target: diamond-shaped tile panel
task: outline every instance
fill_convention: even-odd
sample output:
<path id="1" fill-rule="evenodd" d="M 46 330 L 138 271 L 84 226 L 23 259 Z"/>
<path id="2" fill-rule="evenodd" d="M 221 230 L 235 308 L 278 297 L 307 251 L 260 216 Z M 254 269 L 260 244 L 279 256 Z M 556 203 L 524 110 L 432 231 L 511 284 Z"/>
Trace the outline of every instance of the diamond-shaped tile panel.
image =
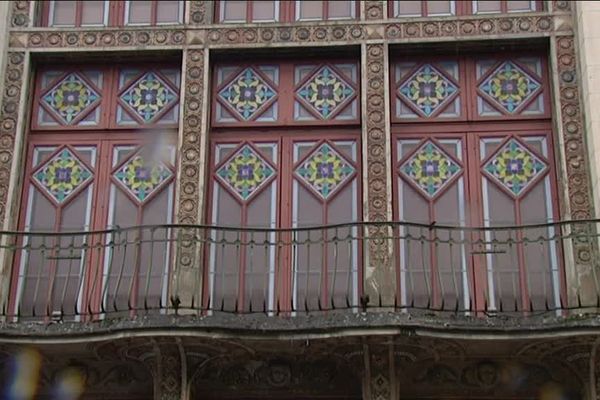
<path id="1" fill-rule="evenodd" d="M 59 204 L 65 202 L 79 188 L 92 179 L 92 173 L 72 151 L 65 147 L 35 171 L 32 176 L 35 181 Z"/>
<path id="2" fill-rule="evenodd" d="M 70 124 L 90 107 L 100 98 L 99 94 L 94 91 L 77 73 L 70 73 L 43 95 L 42 101 L 52 109 L 54 113 L 66 124 Z"/>
<path id="3" fill-rule="evenodd" d="M 427 141 L 407 160 L 400 166 L 400 173 L 407 179 L 414 183 L 426 197 L 432 198 L 449 183 L 454 176 L 461 172 L 462 169 L 446 152 L 431 141 Z"/>
<path id="4" fill-rule="evenodd" d="M 517 140 L 512 139 L 500 148 L 484 166 L 484 170 L 491 176 L 492 180 L 504 187 L 517 196 L 521 195 L 524 190 L 540 175 L 544 173 L 549 166 L 537 157 Z"/>
<path id="5" fill-rule="evenodd" d="M 276 91 L 255 71 L 251 68 L 246 68 L 229 83 L 219 92 L 219 97 L 235 111 L 239 117 L 245 120 L 249 120 L 262 111 L 267 103 L 276 95 Z"/>
<path id="6" fill-rule="evenodd" d="M 119 182 L 122 187 L 141 203 L 142 203 L 151 195 L 162 187 L 173 174 L 170 168 L 160 161 L 149 160 L 145 160 L 141 154 L 137 153 L 130 158 L 113 173 L 113 177 Z"/>
<path id="7" fill-rule="evenodd" d="M 295 173 L 299 179 L 303 181 L 307 184 L 321 197 L 326 200 L 339 188 L 343 186 L 351 178 L 355 171 L 355 167 L 328 144 L 324 143 L 316 149 L 296 168 Z"/>
<path id="8" fill-rule="evenodd" d="M 177 95 L 162 79 L 152 72 L 147 72 L 133 83 L 129 88 L 122 93 L 120 97 L 125 103 L 130 111 L 142 118 L 145 123 L 152 122 L 157 115 L 171 104 L 177 100 Z"/>
<path id="9" fill-rule="evenodd" d="M 245 145 L 228 158 L 226 162 L 217 170 L 217 175 L 222 183 L 231 189 L 241 200 L 245 201 L 264 187 L 270 177 L 274 175 L 275 171 L 265 159 L 249 145 Z"/>
<path id="10" fill-rule="evenodd" d="M 428 117 L 438 109 L 442 108 L 458 90 L 457 86 L 429 63 L 422 66 L 407 79 L 402 83 L 398 90 L 400 96 L 415 107 L 424 115 Z"/>
<path id="11" fill-rule="evenodd" d="M 517 65 L 510 61 L 506 61 L 501 65 L 486 79 L 479 85 L 479 89 L 486 94 L 498 105 L 509 113 L 513 113 L 535 93 L 540 88 L 541 84 L 534 78 Z"/>
<path id="12" fill-rule="evenodd" d="M 324 119 L 330 118 L 340 106 L 344 104 L 348 98 L 352 97 L 355 93 L 355 89 L 339 75 L 329 67 L 325 66 L 317 71 L 304 85 L 297 90 L 297 94 L 306 104 L 320 115 Z"/>

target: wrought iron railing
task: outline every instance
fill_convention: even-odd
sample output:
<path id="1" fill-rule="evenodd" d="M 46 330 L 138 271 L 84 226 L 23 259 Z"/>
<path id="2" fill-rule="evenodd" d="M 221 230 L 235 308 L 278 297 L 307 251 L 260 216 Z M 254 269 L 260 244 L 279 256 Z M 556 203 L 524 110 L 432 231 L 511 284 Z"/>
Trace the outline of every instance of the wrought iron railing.
<path id="1" fill-rule="evenodd" d="M 246 229 L 222 227 L 173 225 L 135 227 L 95 232 L 36 233 L 0 232 L 1 258 L 13 271 L 2 307 L 2 315 L 11 321 L 36 320 L 90 320 L 133 316 L 146 313 L 196 313 L 208 316 L 218 312 L 253 313 L 290 316 L 311 312 L 329 312 L 333 310 L 364 311 L 371 308 L 402 311 L 423 310 L 472 314 L 501 313 L 526 316 L 534 313 L 600 307 L 600 291 L 597 267 L 598 221 L 576 221 L 514 227 L 470 228 L 404 223 L 359 223 L 291 229 Z M 384 294 L 383 286 L 394 289 Z"/>

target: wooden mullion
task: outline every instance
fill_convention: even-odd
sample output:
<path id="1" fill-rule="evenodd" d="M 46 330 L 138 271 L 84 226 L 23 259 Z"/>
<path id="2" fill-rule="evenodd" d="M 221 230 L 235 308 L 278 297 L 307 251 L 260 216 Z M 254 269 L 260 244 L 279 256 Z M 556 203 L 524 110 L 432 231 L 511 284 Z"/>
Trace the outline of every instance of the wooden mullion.
<path id="1" fill-rule="evenodd" d="M 156 25 L 157 23 L 157 7 L 158 5 L 157 0 L 152 0 L 151 4 L 151 8 L 150 25 Z"/>
<path id="2" fill-rule="evenodd" d="M 82 23 L 82 18 L 84 2 L 82 2 L 78 1 L 77 3 L 76 1 L 76 9 L 74 25 L 76 27 L 81 27 Z"/>
<path id="3" fill-rule="evenodd" d="M 253 21 L 253 1 L 251 0 L 247 0 L 246 3 L 246 22 L 248 23 L 252 23 Z"/>

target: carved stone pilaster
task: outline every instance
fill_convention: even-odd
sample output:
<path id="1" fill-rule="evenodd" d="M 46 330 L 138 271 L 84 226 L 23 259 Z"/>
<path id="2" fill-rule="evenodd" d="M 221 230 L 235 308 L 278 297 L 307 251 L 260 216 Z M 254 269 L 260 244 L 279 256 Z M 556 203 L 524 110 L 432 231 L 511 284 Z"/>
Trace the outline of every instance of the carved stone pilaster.
<path id="1" fill-rule="evenodd" d="M 398 389 L 396 385 L 394 353 L 392 344 L 385 344 L 377 345 L 372 344 L 364 346 L 365 368 L 363 392 L 363 400 L 393 400 L 398 399 Z"/>
<path id="2" fill-rule="evenodd" d="M 11 27 L 15 27 L 19 28 L 26 27 L 30 24 L 30 15 L 31 1 L 25 0 L 12 1 L 11 19 L 10 19 Z"/>
<path id="3" fill-rule="evenodd" d="M 193 25 L 202 25 L 206 23 L 211 20 L 210 15 L 213 11 L 214 1 L 193 0 L 188 3 L 189 5 L 189 23 Z"/>
<path id="4" fill-rule="evenodd" d="M 380 20 L 384 19 L 384 7 L 387 3 L 380 0 L 368 0 L 364 1 L 365 13 L 365 19 L 370 20 Z"/>
<path id="5" fill-rule="evenodd" d="M 586 146 L 578 72 L 575 37 L 571 34 L 551 39 L 552 66 L 556 91 L 555 100 L 555 113 L 558 142 L 561 147 L 563 173 L 562 177 L 565 182 L 561 185 L 564 189 L 561 194 L 563 198 L 561 216 L 564 219 L 583 220 L 591 218 L 595 215 L 591 189 L 590 165 Z M 587 231 L 590 225 L 583 224 L 579 226 L 572 225 L 573 235 L 577 235 L 577 240 L 572 241 L 572 255 L 574 262 L 567 264 L 567 287 L 571 305 L 595 306 L 597 302 L 597 272 L 598 264 L 594 256 L 597 245 L 592 239 L 595 233 Z"/>
<path id="6" fill-rule="evenodd" d="M 388 48 L 386 43 L 364 44 L 362 49 L 363 57 L 363 129 L 364 165 L 366 165 L 365 182 L 364 214 L 366 220 L 372 222 L 390 221 L 391 217 L 390 204 L 390 163 L 389 106 L 389 95 Z M 369 305 L 378 305 L 389 306 L 394 304 L 395 290 L 395 274 L 389 253 L 390 248 L 389 243 L 381 237 L 387 236 L 386 227 L 377 228 L 372 226 L 368 233 L 369 251 L 365 277 L 365 288 L 370 301 Z"/>
<path id="7" fill-rule="evenodd" d="M 184 52 L 183 73 L 183 111 L 179 142 L 179 151 L 177 219 L 177 223 L 194 225 L 201 223 L 202 203 L 202 185 L 201 181 L 203 174 L 202 167 L 205 157 L 206 144 L 205 77 L 205 62 L 206 52 L 202 49 L 189 49 Z M 197 238 L 204 233 L 192 229 L 178 230 L 178 250 L 176 266 L 173 275 L 174 282 L 172 294 L 173 305 L 185 307 L 196 307 L 200 304 L 201 272 L 199 263 L 201 250 Z"/>

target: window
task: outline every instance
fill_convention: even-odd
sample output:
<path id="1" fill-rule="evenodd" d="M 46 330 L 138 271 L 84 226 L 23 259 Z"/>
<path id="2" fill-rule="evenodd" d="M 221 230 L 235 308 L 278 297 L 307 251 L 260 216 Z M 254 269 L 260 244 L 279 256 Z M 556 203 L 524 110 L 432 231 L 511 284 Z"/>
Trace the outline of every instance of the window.
<path id="1" fill-rule="evenodd" d="M 183 23 L 184 0 L 169 0 L 133 1 L 99 1 L 95 0 L 85 1 L 70 1 L 57 0 L 53 1 L 41 2 L 42 13 L 41 26 L 67 27 L 110 26 L 135 25 L 155 25 L 178 24 Z"/>
<path id="2" fill-rule="evenodd" d="M 326 20 L 351 19 L 356 18 L 356 6 L 355 1 L 301 1 L 297 0 L 295 3 L 295 17 L 296 21 Z"/>
<path id="3" fill-rule="evenodd" d="M 500 227 L 548 223 L 558 220 L 557 189 L 553 152 L 554 147 L 550 116 L 547 65 L 545 57 L 534 52 L 514 54 L 482 54 L 459 57 L 403 57 L 392 63 L 392 129 L 394 196 L 394 216 L 396 220 L 440 225 Z M 561 280 L 558 271 L 560 250 L 554 243 L 537 243 L 533 246 L 520 242 L 513 230 L 482 232 L 480 239 L 490 243 L 514 239 L 514 245 L 488 249 L 489 255 L 473 256 L 475 250 L 461 246 L 467 233 L 457 231 L 431 247 L 425 242 L 399 240 L 398 285 L 402 292 L 400 303 L 425 307 L 433 296 L 434 307 L 454 302 L 458 298 L 465 299 L 460 308 L 470 309 L 469 298 L 485 299 L 488 308 L 503 307 L 497 300 L 502 298 L 505 307 L 527 309 L 530 303 L 541 308 L 551 292 L 559 303 Z M 397 234 L 401 237 L 433 237 L 436 229 L 422 230 L 406 226 Z M 553 235 L 552 228 L 542 228 L 539 235 Z M 544 263 L 528 262 L 537 257 L 548 261 Z M 555 267 L 543 270 L 542 265 Z"/>
<path id="4" fill-rule="evenodd" d="M 533 0 L 501 0 L 491 1 L 487 0 L 483 1 L 478 1 L 476 0 L 472 2 L 473 14 L 498 13 L 524 12 L 541 10 L 541 6 L 540 2 Z"/>
<path id="5" fill-rule="evenodd" d="M 28 140 L 19 230 L 30 232 L 85 232 L 143 225 L 172 224 L 174 196 L 175 153 L 180 83 L 180 67 L 172 65 L 134 65 L 107 67 L 71 66 L 41 68 L 37 73 L 31 129 Z M 131 305 L 143 307 L 140 302 L 142 298 L 157 307 L 165 302 L 169 263 L 168 231 L 157 232 L 152 239 L 159 240 L 149 247 L 142 243 L 138 245 L 137 266 L 131 255 L 105 245 L 112 242 L 145 240 L 141 231 L 133 230 L 129 233 L 109 233 L 97 236 L 81 234 L 69 238 L 37 236 L 26 237 L 22 244 L 31 248 L 18 254 L 14 267 L 12 303 L 28 315 L 60 312 L 61 306 L 80 310 L 97 309 L 102 302 L 126 311 Z M 100 252 L 87 252 L 86 247 L 95 243 L 106 247 Z M 125 271 L 114 270 L 115 259 L 132 269 Z M 68 247 L 70 239 L 71 250 L 56 250 L 61 246 Z M 45 253 L 45 247 L 54 249 Z"/>
<path id="6" fill-rule="evenodd" d="M 456 15 L 456 1 L 442 0 L 397 0 L 393 2 L 393 17 L 408 17 L 431 16 Z"/>
<path id="7" fill-rule="evenodd" d="M 145 1 L 138 0 L 132 1 L 129 0 L 125 2 L 125 13 L 124 20 L 126 25 L 152 25 L 177 24 L 183 22 L 183 9 L 184 1 L 159 0 Z"/>
<path id="8" fill-rule="evenodd" d="M 216 18 L 219 22 L 229 23 L 273 22 L 278 21 L 286 22 L 295 21 L 335 20 L 344 19 L 352 19 L 356 18 L 357 12 L 357 3 L 354 1 L 343 1 L 339 0 L 333 1 L 259 1 L 255 0 L 247 1 L 238 1 L 222 0 L 217 3 Z"/>
<path id="9" fill-rule="evenodd" d="M 47 26 L 64 27 L 102 26 L 108 25 L 109 1 L 68 1 L 56 0 L 44 4 L 47 8 Z"/>
<path id="10" fill-rule="evenodd" d="M 262 22 L 271 22 L 278 21 L 280 16 L 280 1 L 226 1 L 228 0 L 218 2 L 219 10 L 219 21 L 226 23 Z"/>
<path id="11" fill-rule="evenodd" d="M 319 60 L 312 62 L 267 62 L 256 64 L 219 64 L 214 67 L 213 126 L 210 136 L 211 149 L 208 221 L 214 226 L 234 226 L 246 228 L 293 228 L 360 221 L 361 163 L 359 105 L 359 72 L 357 62 L 337 60 L 331 62 Z M 334 245 L 312 245 L 307 241 L 319 241 L 319 237 L 344 237 L 356 229 L 351 227 L 336 231 L 324 229 L 317 233 L 295 232 L 298 245 L 285 247 L 283 255 L 274 246 L 262 247 L 265 240 L 274 243 L 278 238 L 274 232 L 248 231 L 244 232 L 213 230 L 208 253 L 209 267 L 206 278 L 206 307 L 245 310 L 261 306 L 273 311 L 280 292 L 292 293 L 295 309 L 303 308 L 305 301 L 309 308 L 318 308 L 317 303 L 330 305 L 332 297 L 337 307 L 346 306 L 347 300 L 356 306 L 360 279 L 358 249 L 354 248 L 352 259 L 345 259 L 339 268 L 333 265 Z M 235 246 L 236 238 L 257 243 L 257 247 L 240 257 L 240 248 Z M 351 299 L 346 298 L 347 293 L 354 293 Z"/>

